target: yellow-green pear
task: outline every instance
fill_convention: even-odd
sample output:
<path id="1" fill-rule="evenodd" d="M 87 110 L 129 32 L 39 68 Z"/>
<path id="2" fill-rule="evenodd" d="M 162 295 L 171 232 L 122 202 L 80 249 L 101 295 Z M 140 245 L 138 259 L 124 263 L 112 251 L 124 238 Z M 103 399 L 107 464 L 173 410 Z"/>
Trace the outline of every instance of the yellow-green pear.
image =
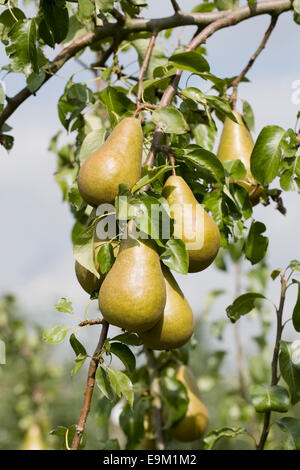
<path id="1" fill-rule="evenodd" d="M 162 195 L 166 198 L 170 208 L 170 213 L 175 222 L 174 227 L 174 235 L 178 238 L 182 239 L 186 246 L 189 257 L 189 272 L 198 272 L 208 267 L 214 260 L 218 252 L 220 244 L 220 234 L 217 225 L 212 218 L 198 202 L 184 179 L 180 176 L 171 175 L 164 184 Z"/>
<path id="2" fill-rule="evenodd" d="M 141 339 L 148 348 L 156 350 L 166 350 L 178 348 L 182 346 L 188 341 L 192 334 L 194 329 L 194 322 L 193 313 L 190 306 L 172 274 L 167 268 L 163 267 L 163 272 L 166 284 L 167 299 L 166 304 L 162 318 L 159 321 L 152 329 L 144 333 L 140 334 Z"/>
<path id="3" fill-rule="evenodd" d="M 163 313 L 166 301 L 166 288 L 159 257 L 154 247 L 152 240 L 137 238 L 132 230 L 134 226 L 130 220 L 125 238 L 122 239 L 116 261 L 103 282 L 99 294 L 99 306 L 103 316 L 109 323 L 129 331 L 142 332 L 152 328 L 160 319 Z"/>
<path id="4" fill-rule="evenodd" d="M 24 441 L 22 445 L 21 450 L 46 450 L 47 446 L 44 441 L 42 435 L 41 429 L 40 429 L 39 425 L 35 424 L 32 424 L 29 428 L 26 434 Z"/>
<path id="5" fill-rule="evenodd" d="M 102 203 L 113 203 L 118 192 L 119 184 L 124 183 L 128 183 L 131 189 L 140 178 L 143 142 L 143 134 L 140 122 L 137 118 L 129 117 L 122 120 L 113 130 L 103 145 L 89 157 L 85 161 L 80 169 L 78 176 L 78 187 L 82 197 L 89 204 L 93 206 L 97 206 Z"/>
<path id="6" fill-rule="evenodd" d="M 223 162 L 230 160 L 240 159 L 246 168 L 247 174 L 246 178 L 238 183 L 245 188 L 248 192 L 251 200 L 253 204 L 256 204 L 262 191 L 262 187 L 258 185 L 252 175 L 250 168 L 250 159 L 254 144 L 252 137 L 241 116 L 236 110 L 232 111 L 238 122 L 236 123 L 228 117 L 225 118 L 224 125 L 217 154 L 218 158 Z"/>
<path id="7" fill-rule="evenodd" d="M 201 438 L 205 433 L 208 423 L 209 415 L 206 407 L 201 400 L 200 391 L 193 375 L 189 368 L 181 364 L 177 370 L 175 377 L 185 385 L 189 400 L 188 408 L 184 418 L 177 423 L 173 427 L 168 430 L 170 436 L 174 439 L 183 442 L 190 442 Z"/>
<path id="8" fill-rule="evenodd" d="M 95 242 L 94 245 L 95 258 L 94 259 L 96 270 L 100 273 L 100 278 L 98 278 L 92 273 L 77 261 L 75 261 L 75 271 L 77 279 L 82 288 L 90 295 L 95 291 L 97 291 L 100 287 L 100 286 L 104 279 L 104 275 L 100 272 L 99 268 L 99 264 L 97 260 L 97 256 L 100 249 L 104 242 Z"/>

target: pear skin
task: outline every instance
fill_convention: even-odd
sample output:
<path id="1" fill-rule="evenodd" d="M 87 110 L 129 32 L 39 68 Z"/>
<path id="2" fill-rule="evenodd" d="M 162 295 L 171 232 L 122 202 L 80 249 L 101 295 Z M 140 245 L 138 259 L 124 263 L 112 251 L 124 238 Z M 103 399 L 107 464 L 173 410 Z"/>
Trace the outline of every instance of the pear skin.
<path id="1" fill-rule="evenodd" d="M 152 328 L 160 319 L 163 313 L 166 302 L 166 288 L 159 257 L 153 246 L 153 242 L 150 240 L 135 239 L 128 225 L 127 237 L 122 239 L 118 255 L 113 266 L 106 276 L 99 293 L 99 306 L 103 316 L 109 323 L 129 331 L 138 332 L 143 332 Z"/>
<path id="2" fill-rule="evenodd" d="M 137 118 L 129 117 L 122 120 L 113 130 L 103 145 L 88 158 L 81 167 L 78 176 L 78 187 L 81 195 L 86 202 L 92 206 L 97 206 L 103 203 L 113 203 L 118 192 L 120 183 L 128 183 L 131 189 L 136 182 L 140 179 L 143 143 L 143 134 L 140 122 Z"/>
<path id="3" fill-rule="evenodd" d="M 252 175 L 250 168 L 250 159 L 254 144 L 251 134 L 244 123 L 240 114 L 236 110 L 232 111 L 238 122 L 237 124 L 228 117 L 225 118 L 224 125 L 217 154 L 218 158 L 223 162 L 230 160 L 234 160 L 238 159 L 241 160 L 245 167 L 247 172 L 247 177 L 243 180 L 239 181 L 239 184 L 245 188 L 248 192 L 251 200 L 254 206 L 259 201 L 259 197 L 262 191 L 262 187 L 258 186 Z"/>
<path id="4" fill-rule="evenodd" d="M 22 445 L 21 450 L 45 450 L 48 448 L 43 440 L 43 439 L 40 427 L 36 424 L 32 424 L 28 430 L 25 437 L 24 441 Z"/>
<path id="5" fill-rule="evenodd" d="M 205 433 L 208 423 L 209 415 L 206 407 L 201 400 L 200 391 L 193 375 L 189 368 L 181 364 L 177 370 L 175 377 L 184 384 L 187 390 L 189 401 L 188 408 L 185 417 L 168 430 L 170 436 L 174 439 L 183 442 L 189 442 L 200 439 Z"/>
<path id="6" fill-rule="evenodd" d="M 189 304 L 185 298 L 181 290 L 171 272 L 167 268 L 163 267 L 163 272 L 166 284 L 167 299 L 166 304 L 162 318 L 159 321 L 152 329 L 140 335 L 142 341 L 148 348 L 156 350 L 168 350 L 178 348 L 182 346 L 188 341 L 192 334 L 194 329 L 194 320 L 193 313 Z"/>
<path id="7" fill-rule="evenodd" d="M 162 193 L 169 205 L 170 209 L 170 213 L 175 222 L 174 231 L 175 236 L 182 239 L 186 246 L 189 257 L 189 272 L 193 273 L 201 271 L 208 267 L 214 260 L 218 252 L 220 245 L 220 234 L 217 225 L 212 218 L 197 201 L 188 185 L 182 177 L 173 175 L 167 179 L 164 185 Z"/>

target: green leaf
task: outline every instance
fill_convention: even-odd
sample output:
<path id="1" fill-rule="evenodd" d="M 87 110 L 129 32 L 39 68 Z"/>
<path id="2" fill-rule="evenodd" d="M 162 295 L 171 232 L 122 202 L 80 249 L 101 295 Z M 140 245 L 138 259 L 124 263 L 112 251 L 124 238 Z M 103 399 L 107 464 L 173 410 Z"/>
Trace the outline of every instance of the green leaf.
<path id="1" fill-rule="evenodd" d="M 290 348 L 291 348 L 291 359 L 294 366 L 298 369 L 300 369 L 300 340 L 295 340 L 297 341 L 293 341 Z"/>
<path id="2" fill-rule="evenodd" d="M 121 343 L 122 342 L 112 342 L 114 343 L 110 343 L 110 353 L 114 354 L 115 355 L 122 361 L 126 368 L 129 373 L 133 373 L 135 371 L 136 363 L 135 357 L 130 349 L 126 345 Z"/>
<path id="3" fill-rule="evenodd" d="M 26 19 L 26 17 L 24 13 L 21 9 L 17 8 L 10 8 L 12 9 L 7 9 L 2 12 L 0 16 L 0 37 L 1 41 L 7 43 L 9 33 L 13 27 L 16 23 L 18 21 Z"/>
<path id="4" fill-rule="evenodd" d="M 186 250 L 184 242 L 181 240 L 172 238 L 167 241 L 165 245 L 165 249 L 160 256 L 160 257 L 164 264 L 168 266 L 171 269 L 182 274 L 188 274 L 189 259 L 188 254 Z"/>
<path id="5" fill-rule="evenodd" d="M 297 332 L 300 332 L 300 283 L 298 283 L 298 291 L 297 300 L 295 306 L 293 310 L 292 320 L 293 324 L 294 327 Z"/>
<path id="6" fill-rule="evenodd" d="M 136 446 L 140 443 L 143 438 L 145 433 L 144 424 L 145 420 L 145 416 L 149 408 L 149 401 L 144 397 L 141 399 L 135 400 L 132 408 L 126 403 L 120 415 L 119 421 L 121 428 L 126 435 L 127 439 L 126 449 L 136 449 Z"/>
<path id="7" fill-rule="evenodd" d="M 235 201 L 245 220 L 247 220 L 252 214 L 252 205 L 250 200 L 248 191 L 243 187 L 238 184 L 234 183 L 230 184 L 230 192 L 232 195 Z"/>
<path id="8" fill-rule="evenodd" d="M 300 261 L 296 260 L 292 260 L 289 264 L 289 266 L 288 267 L 295 271 L 300 271 Z"/>
<path id="9" fill-rule="evenodd" d="M 95 0 L 96 7 L 102 12 L 109 12 L 113 10 L 114 6 L 114 0 Z"/>
<path id="10" fill-rule="evenodd" d="M 228 160 L 223 163 L 224 166 L 230 177 L 234 180 L 240 180 L 245 178 L 246 176 L 246 169 L 244 165 L 241 160 L 237 159 L 239 160 Z"/>
<path id="11" fill-rule="evenodd" d="M 70 372 L 71 378 L 75 376 L 84 364 L 88 356 L 87 355 L 83 356 L 79 355 L 80 356 L 76 357 L 76 363 L 74 367 Z"/>
<path id="12" fill-rule="evenodd" d="M 214 2 L 207 2 L 205 3 L 201 3 L 193 8 L 192 11 L 193 12 L 209 12 L 213 11 L 216 7 Z"/>
<path id="13" fill-rule="evenodd" d="M 223 115 L 228 117 L 235 122 L 237 122 L 236 118 L 232 112 L 232 110 L 227 100 L 226 99 L 211 95 L 205 95 L 205 98 L 208 105 Z"/>
<path id="14" fill-rule="evenodd" d="M 192 129 L 196 144 L 207 150 L 212 151 L 213 149 L 216 136 L 217 132 L 214 128 L 206 124 L 200 124 L 202 123 L 198 124 Z"/>
<path id="15" fill-rule="evenodd" d="M 65 0 L 57 0 L 53 1 L 45 0 L 40 0 L 40 7 L 43 13 L 43 17 L 47 26 L 49 30 L 49 34 L 53 37 L 53 42 L 58 44 L 63 41 L 66 37 L 68 33 L 69 23 L 69 16 Z M 51 45 L 46 42 L 50 47 Z"/>
<path id="16" fill-rule="evenodd" d="M 255 308 L 255 301 L 259 299 L 266 299 L 265 296 L 259 293 L 249 292 L 250 293 L 243 294 L 237 297 L 231 305 L 226 308 L 226 312 L 231 322 L 235 323 L 241 316 L 246 314 Z"/>
<path id="17" fill-rule="evenodd" d="M 106 132 L 105 128 L 100 128 L 102 129 L 97 129 L 89 133 L 84 139 L 80 148 L 79 155 L 79 159 L 81 166 L 85 160 L 93 153 L 104 143 L 105 139 Z"/>
<path id="18" fill-rule="evenodd" d="M 78 13 L 79 19 L 85 22 L 91 21 L 91 17 L 95 11 L 94 6 L 91 0 L 78 0 Z"/>
<path id="19" fill-rule="evenodd" d="M 280 428 L 284 431 L 288 432 L 292 439 L 294 444 L 295 450 L 300 450 L 300 419 L 289 417 L 284 417 L 277 421 L 276 422 Z"/>
<path id="20" fill-rule="evenodd" d="M 107 243 L 103 245 L 102 245 L 98 253 L 97 258 L 97 259 L 99 263 L 101 272 L 105 274 L 110 270 L 115 260 L 114 251 L 113 247 L 111 243 Z"/>
<path id="21" fill-rule="evenodd" d="M 204 444 L 204 449 L 206 450 L 212 450 L 218 440 L 222 438 L 235 438 L 239 435 L 244 434 L 246 434 L 246 430 L 244 428 L 238 427 L 225 427 L 210 431 L 203 440 Z"/>
<path id="22" fill-rule="evenodd" d="M 162 165 L 164 166 L 157 167 L 153 169 L 149 169 L 149 171 L 136 183 L 132 189 L 133 193 L 137 191 L 143 187 L 151 183 L 152 183 L 158 179 L 165 173 L 171 170 L 172 170 L 173 167 L 169 165 Z"/>
<path id="23" fill-rule="evenodd" d="M 94 260 L 94 241 L 95 227 L 97 223 L 97 219 L 95 219 L 90 226 L 87 227 L 84 231 L 80 232 L 74 243 L 73 247 L 73 251 L 75 259 L 84 267 L 89 271 L 95 275 L 99 280 L 100 276 L 95 267 Z"/>
<path id="24" fill-rule="evenodd" d="M 285 136 L 285 130 L 278 126 L 266 126 L 261 131 L 257 139 L 251 155 L 250 165 L 252 174 L 257 181 L 262 184 L 269 184 L 276 177 L 279 167 L 282 151 L 281 149 L 283 140 Z"/>
<path id="25" fill-rule="evenodd" d="M 201 168 L 206 172 L 216 181 L 223 183 L 225 182 L 225 174 L 223 165 L 220 161 L 213 153 L 200 147 L 198 148 L 187 149 L 184 158 L 188 160 L 197 166 Z"/>
<path id="26" fill-rule="evenodd" d="M 54 306 L 58 311 L 68 313 L 73 315 L 74 313 L 73 307 L 72 305 L 72 301 L 66 301 L 68 300 L 64 297 L 59 300 L 58 304 L 55 304 Z"/>
<path id="27" fill-rule="evenodd" d="M 171 56 L 168 60 L 173 63 L 176 67 L 180 69 L 189 71 L 196 74 L 203 72 L 209 72 L 209 65 L 205 58 L 200 54 L 194 51 L 189 51 L 187 52 L 177 53 Z"/>
<path id="28" fill-rule="evenodd" d="M 161 47 L 157 44 L 155 44 L 152 50 L 151 56 L 149 62 L 146 73 L 146 78 L 150 79 L 154 78 L 153 75 L 155 69 L 160 66 L 164 66 L 167 60 Z M 135 48 L 138 55 L 139 65 L 141 66 L 145 56 L 149 43 L 149 39 L 143 38 L 133 39 L 130 44 Z"/>
<path id="29" fill-rule="evenodd" d="M 273 386 L 269 387 L 258 385 L 252 385 L 250 392 L 251 400 L 256 412 L 264 413 L 270 411 L 283 412 L 287 412 L 289 408 L 289 396 L 288 392 L 284 387 L 278 386 Z"/>
<path id="30" fill-rule="evenodd" d="M 13 71 L 23 73 L 28 77 L 32 72 L 38 73 L 38 55 L 36 43 L 37 37 L 36 23 L 35 19 L 24 19 L 15 24 L 9 34 L 11 45 L 6 47 L 6 52 L 10 59 L 11 65 Z"/>
<path id="31" fill-rule="evenodd" d="M 263 223 L 259 222 L 252 222 L 248 235 L 246 243 L 246 249 L 245 251 L 246 257 L 251 263 L 253 265 L 261 261 L 264 257 L 266 253 L 268 245 L 269 239 L 260 234 L 265 233 L 266 227 Z"/>
<path id="32" fill-rule="evenodd" d="M 270 276 L 272 280 L 275 280 L 280 274 L 282 270 L 278 268 L 278 269 L 273 270 Z"/>
<path id="33" fill-rule="evenodd" d="M 253 111 L 250 105 L 247 101 L 243 100 L 243 118 L 247 126 L 250 131 L 254 131 L 255 129 L 255 120 Z"/>
<path id="34" fill-rule="evenodd" d="M 68 428 L 64 426 L 59 426 L 54 429 L 50 431 L 50 435 L 54 435 L 56 436 L 63 437 L 62 442 L 62 446 L 63 450 L 67 450 L 66 442 L 66 440 L 68 445 L 68 449 L 70 449 L 72 445 L 72 442 L 76 432 L 76 425 L 74 424 Z M 79 449 L 80 450 L 84 448 L 86 443 L 86 436 L 85 432 L 84 432 L 80 440 Z"/>
<path id="35" fill-rule="evenodd" d="M 96 383 L 98 387 L 103 394 L 107 399 L 112 400 L 113 396 L 114 396 L 113 391 L 108 374 L 106 370 L 103 366 L 99 366 L 97 369 L 95 377 L 96 379 Z"/>
<path id="36" fill-rule="evenodd" d="M 114 341 L 119 341 L 125 344 L 132 346 L 140 346 L 142 343 L 140 339 L 136 334 L 127 332 L 116 336 L 111 339 Z"/>
<path id="37" fill-rule="evenodd" d="M 167 415 L 167 419 L 166 428 L 169 428 L 184 417 L 186 413 L 188 408 L 189 400 L 187 392 L 185 385 L 174 377 L 162 377 L 160 381 L 160 385 L 162 400 L 168 411 Z"/>
<path id="38" fill-rule="evenodd" d="M 33 73 L 26 79 L 27 86 L 31 93 L 33 93 L 38 90 L 41 85 L 42 85 L 44 81 L 46 76 L 44 71 L 43 70 L 38 73 Z"/>
<path id="39" fill-rule="evenodd" d="M 65 338 L 68 332 L 71 328 L 63 325 L 57 325 L 48 329 L 44 332 L 43 337 L 44 341 L 52 344 L 56 344 L 62 342 Z"/>
<path id="40" fill-rule="evenodd" d="M 300 399 L 300 370 L 293 362 L 293 354 L 294 352 L 293 343 L 289 342 L 281 341 L 281 347 L 279 357 L 279 361 L 280 371 L 283 378 L 289 387 L 289 391 L 292 405 L 296 404 Z"/>
<path id="41" fill-rule="evenodd" d="M 74 333 L 72 333 L 69 340 L 72 348 L 77 356 L 82 355 L 82 356 L 86 356 L 87 354 L 86 349 L 76 337 Z"/>
<path id="42" fill-rule="evenodd" d="M 182 134 L 186 133 L 189 128 L 186 122 L 184 117 L 180 111 L 175 108 L 171 107 L 162 107 L 155 110 L 152 114 L 152 119 L 155 124 L 160 126 L 163 132 L 168 134 L 172 133 L 177 134 Z"/>
<path id="43" fill-rule="evenodd" d="M 135 107 L 134 103 L 126 96 L 127 90 L 119 87 L 118 88 L 114 87 L 108 86 L 100 93 L 99 98 L 102 103 L 106 106 L 109 113 L 110 119 L 114 127 L 118 122 L 118 120 L 123 116 L 129 115 L 134 111 Z"/>
<path id="44" fill-rule="evenodd" d="M 112 388 L 118 396 L 123 396 L 128 402 L 131 408 L 133 405 L 134 396 L 133 387 L 131 381 L 127 375 L 122 372 L 118 370 L 115 370 L 109 369 L 109 376 Z"/>

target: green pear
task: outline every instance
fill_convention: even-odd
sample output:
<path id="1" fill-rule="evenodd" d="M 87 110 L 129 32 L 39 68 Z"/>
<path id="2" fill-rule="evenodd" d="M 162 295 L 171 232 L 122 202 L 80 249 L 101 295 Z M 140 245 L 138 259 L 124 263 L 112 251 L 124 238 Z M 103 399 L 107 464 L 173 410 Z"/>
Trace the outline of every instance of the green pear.
<path id="1" fill-rule="evenodd" d="M 100 273 L 100 278 L 98 278 L 92 273 L 77 261 L 75 261 L 75 271 L 77 279 L 82 288 L 90 295 L 95 291 L 99 290 L 100 286 L 104 279 L 104 275 L 100 272 L 99 265 L 97 258 L 98 253 L 100 249 L 104 242 L 94 242 L 94 250 L 95 256 L 94 261 L 96 270 Z"/>
<path id="2" fill-rule="evenodd" d="M 140 334 L 141 339 L 148 348 L 158 350 L 168 350 L 178 348 L 182 346 L 188 341 L 192 334 L 194 329 L 194 322 L 193 313 L 189 304 L 185 298 L 181 290 L 171 272 L 167 268 L 163 267 L 163 272 L 166 284 L 167 301 L 162 318 L 159 321 L 152 329 L 144 333 Z"/>
<path id="3" fill-rule="evenodd" d="M 175 377 L 185 385 L 189 400 L 188 408 L 185 415 L 181 420 L 168 430 L 170 436 L 174 439 L 183 442 L 190 442 L 201 438 L 204 434 L 207 428 L 209 415 L 206 407 L 201 400 L 200 391 L 193 375 L 189 368 L 181 364 L 177 370 Z"/>
<path id="4" fill-rule="evenodd" d="M 182 177 L 173 175 L 169 177 L 164 185 L 162 194 L 166 198 L 170 208 L 170 213 L 175 222 L 174 229 L 174 234 L 177 238 L 181 238 L 186 246 L 189 257 L 189 272 L 198 272 L 208 267 L 214 260 L 218 252 L 220 244 L 220 234 L 217 225 L 212 218 L 197 201 L 188 185 Z"/>
<path id="5" fill-rule="evenodd" d="M 81 195 L 86 202 L 93 206 L 97 206 L 103 203 L 113 203 L 118 192 L 120 183 L 128 183 L 131 189 L 136 182 L 140 179 L 143 143 L 143 134 L 140 122 L 137 118 L 129 117 L 122 120 L 113 130 L 103 145 L 89 157 L 85 161 L 80 169 L 78 176 L 78 187 Z"/>
<path id="6" fill-rule="evenodd" d="M 237 124 L 228 117 L 225 118 L 224 125 L 217 154 L 218 158 L 223 162 L 230 160 L 240 159 L 246 168 L 247 173 L 247 177 L 238 183 L 245 188 L 248 192 L 251 200 L 254 205 L 258 202 L 260 195 L 262 191 L 262 187 L 258 185 L 252 175 L 250 168 L 250 159 L 254 145 L 254 144 L 251 134 L 247 128 L 240 114 L 236 110 L 232 111 L 238 122 Z"/>
<path id="7" fill-rule="evenodd" d="M 141 239 L 136 237 L 132 230 L 133 225 L 131 220 L 128 225 L 128 229 L 126 233 L 126 237 L 122 239 L 116 260 L 101 286 L 99 294 L 99 306 L 104 318 L 110 323 L 114 325 L 129 331 L 142 332 L 152 328 L 160 319 L 163 313 L 166 301 L 166 288 L 159 257 L 154 248 L 152 240 Z"/>
<path id="8" fill-rule="evenodd" d="M 24 441 L 22 445 L 21 450 L 47 450 L 47 446 L 44 441 L 42 435 L 41 429 L 40 429 L 39 425 L 35 424 L 32 424 L 29 428 L 26 434 Z"/>

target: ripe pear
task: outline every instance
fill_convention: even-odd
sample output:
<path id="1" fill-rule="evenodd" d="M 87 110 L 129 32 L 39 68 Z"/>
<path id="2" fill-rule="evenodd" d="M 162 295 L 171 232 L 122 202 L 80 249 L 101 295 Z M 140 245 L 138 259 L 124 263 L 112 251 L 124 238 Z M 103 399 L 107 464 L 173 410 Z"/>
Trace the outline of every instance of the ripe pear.
<path id="1" fill-rule="evenodd" d="M 193 375 L 189 368 L 181 364 L 177 370 L 175 377 L 184 384 L 187 390 L 189 401 L 187 412 L 183 419 L 181 420 L 168 430 L 170 436 L 174 439 L 183 442 L 190 442 L 201 438 L 204 434 L 207 428 L 209 415 L 206 407 L 201 400 L 200 391 Z"/>
<path id="2" fill-rule="evenodd" d="M 164 185 L 162 194 L 166 199 L 170 207 L 170 213 L 175 222 L 174 229 L 174 234 L 177 238 L 181 238 L 186 245 L 187 250 L 189 257 L 189 272 L 198 272 L 203 270 L 211 264 L 217 255 L 220 245 L 220 234 L 217 225 L 212 218 L 197 201 L 188 185 L 182 177 L 173 175 L 167 179 Z"/>
<path id="3" fill-rule="evenodd" d="M 252 175 L 250 168 L 250 159 L 254 144 L 251 134 L 247 128 L 240 114 L 236 110 L 232 111 L 238 122 L 237 124 L 228 117 L 225 118 L 224 125 L 217 154 L 218 158 L 223 162 L 230 160 L 240 159 L 246 168 L 247 176 L 244 180 L 239 181 L 239 184 L 245 188 L 248 192 L 251 200 L 254 205 L 259 201 L 259 197 L 262 191 L 262 187 L 258 186 Z"/>
<path id="4" fill-rule="evenodd" d="M 77 261 L 75 261 L 75 271 L 77 279 L 82 288 L 89 294 L 91 295 L 93 292 L 98 290 L 104 278 L 103 274 L 98 271 L 100 271 L 99 267 L 99 263 L 97 261 L 97 256 L 100 248 L 103 242 L 94 243 L 95 259 L 94 258 L 96 270 L 101 274 L 99 279 L 92 273 L 83 266 Z"/>
<path id="5" fill-rule="evenodd" d="M 142 332 L 149 330 L 159 321 L 163 313 L 166 302 L 166 288 L 159 257 L 154 248 L 152 240 L 146 240 L 139 238 L 132 232 L 132 221 L 130 221 L 128 227 L 125 238 L 122 239 L 117 257 L 113 266 L 107 275 L 100 289 L 99 296 L 99 306 L 104 318 L 110 323 L 114 325 L 129 331 Z"/>
<path id="6" fill-rule="evenodd" d="M 141 339 L 148 348 L 158 350 L 168 350 L 178 348 L 182 346 L 188 341 L 192 334 L 194 329 L 194 322 L 193 313 L 190 306 L 172 274 L 167 268 L 163 267 L 163 272 L 166 284 L 167 301 L 162 318 L 159 321 L 152 329 L 144 333 L 140 334 Z"/>
<path id="7" fill-rule="evenodd" d="M 119 184 L 124 183 L 128 183 L 131 189 L 140 178 L 143 142 L 143 134 L 140 122 L 137 118 L 129 117 L 122 120 L 113 130 L 103 145 L 89 157 L 85 161 L 80 169 L 78 176 L 78 187 L 82 197 L 89 204 L 96 207 L 102 203 L 113 203 L 118 192 Z"/>
<path id="8" fill-rule="evenodd" d="M 26 434 L 24 441 L 22 445 L 21 450 L 45 450 L 48 448 L 43 440 L 42 433 L 40 427 L 36 424 L 32 424 L 29 428 Z"/>

